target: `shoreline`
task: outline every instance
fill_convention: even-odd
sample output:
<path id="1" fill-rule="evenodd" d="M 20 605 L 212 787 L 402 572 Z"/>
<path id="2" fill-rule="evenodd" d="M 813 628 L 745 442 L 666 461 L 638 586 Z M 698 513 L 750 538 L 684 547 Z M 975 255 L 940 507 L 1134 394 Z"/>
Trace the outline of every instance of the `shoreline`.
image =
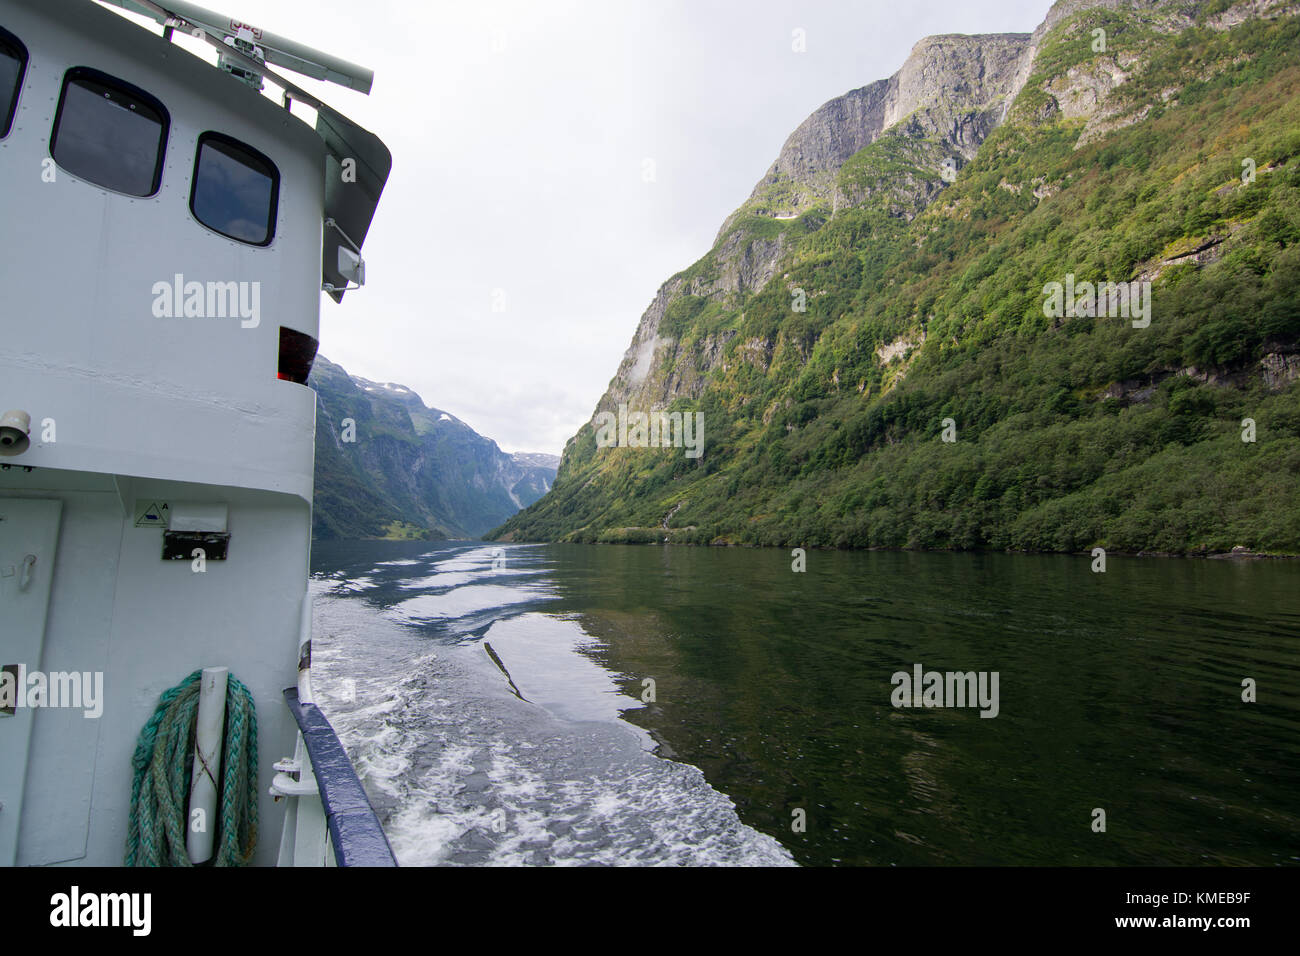
<path id="1" fill-rule="evenodd" d="M 478 539 L 486 543 L 534 544 L 574 544 L 648 546 L 662 545 L 711 548 L 741 548 L 781 550 L 796 548 L 823 551 L 915 553 L 938 554 L 992 554 L 1007 555 L 1092 557 L 1092 549 L 1077 551 L 1037 551 L 1017 549 L 998 550 L 977 548 L 965 549 L 942 549 L 883 547 L 843 547 L 797 544 L 770 545 L 715 541 L 704 544 L 688 541 L 676 541 L 666 537 L 658 541 L 636 541 L 632 540 L 579 542 L 540 539 L 516 540 L 510 537 Z M 1239 546 L 1229 551 L 1172 552 L 1105 549 L 1106 556 L 1216 560 L 1299 560 L 1300 553 L 1254 551 Z"/>

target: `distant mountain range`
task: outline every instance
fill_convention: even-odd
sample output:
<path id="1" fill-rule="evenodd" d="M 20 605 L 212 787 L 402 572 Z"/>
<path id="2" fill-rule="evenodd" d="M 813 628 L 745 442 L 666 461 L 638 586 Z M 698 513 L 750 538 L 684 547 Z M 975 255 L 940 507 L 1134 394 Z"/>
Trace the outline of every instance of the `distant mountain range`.
<path id="1" fill-rule="evenodd" d="M 898 73 L 827 102 L 795 130 L 750 197 L 723 225 L 710 252 L 659 288 L 591 421 L 568 443 L 553 492 L 494 532 L 501 539 L 1052 551 L 1107 549 L 1205 554 L 1241 548 L 1300 554 L 1300 4 L 1292 0 L 1059 0 L 1033 34 L 931 37 L 918 43 Z M 703 449 L 655 438 L 659 411 L 702 422 Z"/>
<path id="2" fill-rule="evenodd" d="M 318 395 L 313 534 L 318 538 L 476 538 L 543 496 L 552 486 L 559 457 L 537 453 L 509 454 L 448 412 L 426 406 L 418 394 L 403 385 L 375 383 L 353 375 L 322 356 L 317 357 L 309 382 Z"/>

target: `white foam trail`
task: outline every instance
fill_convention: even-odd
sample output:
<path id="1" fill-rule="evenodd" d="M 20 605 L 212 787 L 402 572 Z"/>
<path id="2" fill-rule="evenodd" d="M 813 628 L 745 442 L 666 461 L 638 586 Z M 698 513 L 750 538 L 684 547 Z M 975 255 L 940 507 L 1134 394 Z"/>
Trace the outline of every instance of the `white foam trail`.
<path id="1" fill-rule="evenodd" d="M 335 578 L 313 578 L 315 600 L 314 679 L 318 697 L 357 766 L 402 865 L 793 865 L 791 854 L 774 839 L 743 824 L 730 798 L 712 788 L 697 768 L 648 754 L 648 736 L 618 717 L 641 702 L 620 692 L 615 676 L 587 656 L 592 640 L 574 619 L 509 609 L 551 597 L 545 588 L 488 584 L 493 549 L 484 548 L 424 563 L 433 576 L 479 571 L 443 593 L 416 595 L 381 613 L 341 591 Z M 435 621 L 449 641 L 458 637 L 458 620 L 502 608 L 485 636 L 527 700 L 517 699 L 479 641 L 439 645 L 419 630 L 393 623 Z"/>

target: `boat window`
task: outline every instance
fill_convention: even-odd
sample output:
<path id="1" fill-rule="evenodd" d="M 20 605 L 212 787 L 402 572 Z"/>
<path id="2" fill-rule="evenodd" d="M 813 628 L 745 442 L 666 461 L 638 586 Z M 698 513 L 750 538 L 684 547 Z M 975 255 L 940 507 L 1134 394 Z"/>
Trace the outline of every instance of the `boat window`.
<path id="1" fill-rule="evenodd" d="M 306 385 L 317 353 L 318 343 L 316 339 L 303 333 L 281 326 L 280 330 L 278 379 Z"/>
<path id="2" fill-rule="evenodd" d="M 0 27 L 0 138 L 7 136 L 11 128 L 16 109 L 28 55 L 24 45 L 14 36 Z"/>
<path id="3" fill-rule="evenodd" d="M 55 120 L 50 153 L 60 166 L 79 177 L 107 189 L 138 196 L 150 196 L 157 192 L 160 184 L 169 117 L 161 103 L 142 90 L 100 72 L 86 68 L 74 68 L 66 74 Z"/>
<path id="4" fill-rule="evenodd" d="M 278 200 L 279 174 L 274 163 L 256 150 L 222 134 L 206 132 L 199 139 L 190 203 L 192 214 L 205 226 L 229 238 L 255 245 L 268 245 L 274 236 Z"/>

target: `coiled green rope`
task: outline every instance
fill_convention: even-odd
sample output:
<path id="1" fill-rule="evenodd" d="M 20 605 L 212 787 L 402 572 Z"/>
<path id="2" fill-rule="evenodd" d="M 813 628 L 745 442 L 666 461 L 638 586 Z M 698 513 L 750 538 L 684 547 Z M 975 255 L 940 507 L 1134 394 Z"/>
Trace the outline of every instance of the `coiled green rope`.
<path id="1" fill-rule="evenodd" d="M 125 862 L 127 866 L 192 866 L 186 849 L 187 807 L 194 754 L 201 671 L 196 670 L 180 684 L 162 693 L 158 707 L 141 732 L 132 761 L 134 771 Z M 257 732 L 256 713 L 252 695 L 242 683 L 230 675 L 227 682 L 225 728 L 219 783 L 218 819 L 207 824 L 217 826 L 211 866 L 247 866 L 255 850 L 257 838 Z"/>

